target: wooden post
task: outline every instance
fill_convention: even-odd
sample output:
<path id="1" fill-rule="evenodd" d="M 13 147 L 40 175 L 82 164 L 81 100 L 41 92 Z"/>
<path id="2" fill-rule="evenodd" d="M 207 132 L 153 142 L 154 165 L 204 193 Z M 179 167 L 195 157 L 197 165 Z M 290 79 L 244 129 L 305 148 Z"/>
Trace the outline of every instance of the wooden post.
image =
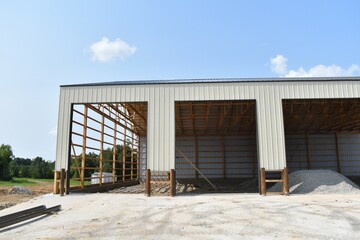
<path id="1" fill-rule="evenodd" d="M 82 154 L 81 171 L 80 180 L 81 188 L 84 188 L 85 167 L 86 155 L 86 149 L 87 131 L 87 126 L 88 110 L 88 106 L 86 105 L 84 105 L 84 115 L 83 132 L 83 137 L 82 150 Z"/>
<path id="2" fill-rule="evenodd" d="M 260 187 L 261 189 L 260 188 L 261 195 L 266 195 L 266 179 L 265 168 L 261 168 L 260 171 Z"/>
<path id="3" fill-rule="evenodd" d="M 222 165 L 222 176 L 224 180 L 226 177 L 226 169 L 225 154 L 224 138 L 224 136 L 222 136 L 220 137 L 221 143 L 221 149 Z"/>
<path id="4" fill-rule="evenodd" d="M 54 194 L 58 194 L 60 193 L 59 184 L 59 171 L 54 171 L 54 188 L 53 192 Z"/>
<path id="5" fill-rule="evenodd" d="M 102 186 L 103 176 L 103 153 L 104 137 L 104 130 L 105 132 L 104 126 L 105 122 L 104 124 L 105 118 L 103 113 L 102 117 L 101 126 L 101 133 L 100 148 L 99 171 L 99 182 L 100 186 Z"/>
<path id="6" fill-rule="evenodd" d="M 150 197 L 151 193 L 151 170 L 149 169 L 146 170 L 146 175 L 145 190 L 147 197 Z"/>
<path id="7" fill-rule="evenodd" d="M 195 157 L 194 161 L 195 159 L 195 165 L 198 169 L 198 143 L 197 145 L 198 141 L 197 136 L 194 137 L 194 139 Z M 198 171 L 197 173 L 196 169 L 194 169 L 195 174 L 195 178 L 198 179 Z"/>
<path id="8" fill-rule="evenodd" d="M 134 167 L 134 131 L 133 133 L 134 129 L 134 126 L 132 126 L 132 130 L 131 134 L 132 138 L 131 143 L 131 175 L 130 173 L 131 177 L 131 180 L 133 180 L 134 174 L 133 175 Z"/>
<path id="9" fill-rule="evenodd" d="M 61 169 L 60 180 L 60 195 L 63 196 L 64 196 L 65 188 L 65 176 L 66 174 L 65 169 Z"/>
<path id="10" fill-rule="evenodd" d="M 112 168 L 112 172 L 113 184 L 115 183 L 117 179 L 116 180 L 115 174 L 116 176 L 116 144 L 117 136 L 116 138 L 117 134 L 117 125 L 115 121 L 114 122 L 114 132 L 113 147 L 113 151 Z"/>
<path id="11" fill-rule="evenodd" d="M 283 188 L 283 194 L 288 195 L 289 195 L 289 188 L 288 173 L 288 169 L 286 166 L 282 172 Z"/>
<path id="12" fill-rule="evenodd" d="M 310 154 L 310 148 L 309 139 L 309 135 L 307 132 L 306 137 L 307 151 L 307 155 L 308 169 L 311 169 L 311 165 Z"/>
<path id="13" fill-rule="evenodd" d="M 140 137 L 141 136 L 137 135 L 137 157 L 136 161 L 137 167 L 137 171 L 136 175 L 137 173 L 136 177 L 137 175 L 136 179 L 139 180 L 140 178 L 140 160 L 141 156 L 140 149 Z"/>
<path id="14" fill-rule="evenodd" d="M 122 180 L 125 181 L 125 176 L 126 172 L 125 167 L 126 169 L 126 153 L 127 149 L 126 142 L 126 128 L 124 128 L 123 143 L 123 148 L 122 165 Z M 126 121 L 125 124 L 127 127 Z"/>
<path id="15" fill-rule="evenodd" d="M 253 156 L 252 157 L 252 177 L 254 178 L 256 177 L 255 173 L 256 175 L 256 170 L 257 156 L 256 147 L 257 141 L 256 143 L 256 138 L 252 138 L 251 136 L 251 148 Z"/>
<path id="16" fill-rule="evenodd" d="M 176 174 L 174 169 L 171 169 L 170 172 L 170 196 L 172 197 L 176 196 Z"/>
<path id="17" fill-rule="evenodd" d="M 339 146 L 338 133 L 335 133 L 336 147 L 337 164 L 337 168 L 339 173 L 341 173 L 341 166 L 340 155 Z"/>

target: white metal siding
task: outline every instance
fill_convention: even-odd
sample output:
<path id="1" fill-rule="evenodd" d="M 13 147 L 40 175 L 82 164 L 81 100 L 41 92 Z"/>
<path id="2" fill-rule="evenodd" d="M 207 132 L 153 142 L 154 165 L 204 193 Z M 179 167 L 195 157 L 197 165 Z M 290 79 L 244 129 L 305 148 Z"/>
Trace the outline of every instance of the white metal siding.
<path id="1" fill-rule="evenodd" d="M 67 87 L 61 88 L 58 128 L 56 160 L 56 169 L 67 168 L 69 139 L 70 115 L 70 108 L 72 103 L 130 102 L 139 102 L 144 101 L 148 102 L 148 117 L 147 134 L 148 146 L 147 150 L 148 156 L 148 168 L 153 170 L 164 171 L 174 168 L 175 156 L 175 110 L 174 101 L 219 100 L 231 100 L 256 99 L 257 117 L 258 154 L 260 166 L 269 169 L 278 169 L 286 166 L 284 132 L 281 99 L 330 98 L 360 98 L 360 83 L 356 81 L 320 82 L 308 81 L 310 82 L 271 82 L 201 83 L 145 85 L 130 85 Z"/>

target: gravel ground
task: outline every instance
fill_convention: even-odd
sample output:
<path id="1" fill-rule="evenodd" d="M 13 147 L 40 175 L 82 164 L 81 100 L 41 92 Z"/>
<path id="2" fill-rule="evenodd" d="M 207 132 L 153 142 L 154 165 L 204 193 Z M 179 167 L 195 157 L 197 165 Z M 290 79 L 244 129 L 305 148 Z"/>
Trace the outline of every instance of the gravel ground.
<path id="1" fill-rule="evenodd" d="M 359 187 L 354 183 L 350 180 L 344 176 L 334 171 L 330 170 L 299 170 L 289 174 L 289 186 L 291 194 L 320 194 L 343 193 L 356 193 L 360 192 Z M 275 191 L 280 191 L 282 184 L 277 182 L 273 187 L 269 188 L 269 192 Z"/>
<path id="2" fill-rule="evenodd" d="M 0 236 L 1 240 L 16 239 L 139 239 L 143 240 L 152 239 L 314 239 L 360 239 L 360 194 L 331 194 L 276 196 L 261 196 L 257 194 L 207 194 L 180 196 L 174 198 L 161 196 L 148 198 L 140 194 L 121 194 L 99 193 L 97 194 L 74 194 L 62 197 L 55 195 L 45 195 L 21 204 L 0 211 L 0 216 L 28 208 L 44 204 L 49 207 L 61 204 L 63 209 L 59 213 L 0 230 Z"/>

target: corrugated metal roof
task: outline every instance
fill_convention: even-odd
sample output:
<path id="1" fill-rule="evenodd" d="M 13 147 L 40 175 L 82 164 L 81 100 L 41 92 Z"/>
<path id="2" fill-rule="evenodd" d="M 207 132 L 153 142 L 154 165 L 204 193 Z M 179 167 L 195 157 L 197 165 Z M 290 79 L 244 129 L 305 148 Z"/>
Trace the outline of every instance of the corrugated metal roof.
<path id="1" fill-rule="evenodd" d="M 355 77 L 304 77 L 282 78 L 220 78 L 198 79 L 178 79 L 156 80 L 143 80 L 121 81 L 115 81 L 107 82 L 93 83 L 75 84 L 61 85 L 61 87 L 73 87 L 94 86 L 98 86 L 121 85 L 143 85 L 166 84 L 181 84 L 204 83 L 223 83 L 246 82 L 296 82 L 319 81 L 360 81 L 360 76 Z"/>

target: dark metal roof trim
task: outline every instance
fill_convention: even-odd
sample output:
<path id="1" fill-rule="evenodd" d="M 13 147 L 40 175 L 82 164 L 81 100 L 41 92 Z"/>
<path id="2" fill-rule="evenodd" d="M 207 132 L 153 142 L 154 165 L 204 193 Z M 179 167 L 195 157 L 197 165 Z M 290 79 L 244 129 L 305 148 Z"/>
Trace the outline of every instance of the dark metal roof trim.
<path id="1" fill-rule="evenodd" d="M 356 77 L 312 77 L 306 78 L 308 77 L 276 78 L 224 78 L 202 79 L 184 79 L 162 80 L 144 80 L 122 81 L 118 81 L 95 83 L 74 84 L 68 85 L 62 85 L 59 87 L 76 87 L 99 86 L 125 85 L 148 85 L 171 84 L 185 84 L 208 83 L 235 83 L 258 82 L 299 82 L 334 81 L 360 81 L 360 76 Z"/>

